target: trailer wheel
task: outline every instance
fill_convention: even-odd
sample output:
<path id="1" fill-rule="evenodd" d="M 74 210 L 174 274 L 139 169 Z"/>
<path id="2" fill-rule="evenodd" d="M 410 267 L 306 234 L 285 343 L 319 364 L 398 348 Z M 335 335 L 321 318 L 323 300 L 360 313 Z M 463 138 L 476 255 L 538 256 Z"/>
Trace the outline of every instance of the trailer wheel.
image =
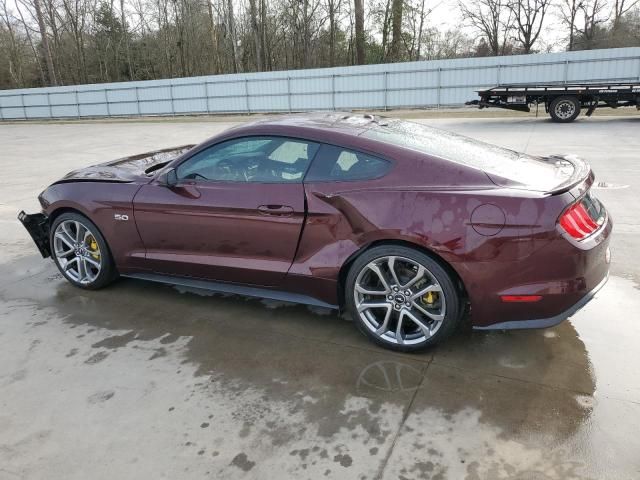
<path id="1" fill-rule="evenodd" d="M 577 118 L 580 112 L 581 104 L 577 97 L 573 96 L 561 96 L 552 100 L 550 104 L 549 113 L 554 122 L 565 123 L 571 122 Z"/>

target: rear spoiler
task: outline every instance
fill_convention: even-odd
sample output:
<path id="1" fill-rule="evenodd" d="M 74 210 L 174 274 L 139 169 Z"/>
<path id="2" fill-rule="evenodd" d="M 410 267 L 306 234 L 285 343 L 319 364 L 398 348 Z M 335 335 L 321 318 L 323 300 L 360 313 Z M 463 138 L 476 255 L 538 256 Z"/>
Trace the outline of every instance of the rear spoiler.
<path id="1" fill-rule="evenodd" d="M 575 155 L 550 155 L 549 159 L 555 159 L 559 162 L 565 162 L 573 167 L 573 171 L 570 177 L 565 181 L 547 193 L 554 195 L 558 195 L 570 191 L 575 196 L 574 191 L 579 192 L 578 196 L 584 194 L 591 186 L 595 180 L 595 176 L 589 164 Z"/>
<path id="2" fill-rule="evenodd" d="M 572 196 L 576 199 L 580 198 L 590 189 L 593 184 L 595 180 L 595 174 L 590 170 L 588 176 L 582 180 L 577 182 L 569 189 L 564 191 L 569 191 Z"/>

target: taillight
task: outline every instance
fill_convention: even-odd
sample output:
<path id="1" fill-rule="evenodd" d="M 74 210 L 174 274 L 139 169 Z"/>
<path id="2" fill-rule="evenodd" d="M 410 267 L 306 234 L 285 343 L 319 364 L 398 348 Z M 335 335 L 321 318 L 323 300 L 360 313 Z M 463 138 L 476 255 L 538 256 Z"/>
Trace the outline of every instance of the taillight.
<path id="1" fill-rule="evenodd" d="M 584 197 L 572 205 L 560 215 L 559 222 L 562 228 L 572 237 L 577 240 L 581 240 L 587 237 L 599 229 L 604 222 L 605 216 L 604 209 L 598 200 L 593 197 L 589 192 Z"/>

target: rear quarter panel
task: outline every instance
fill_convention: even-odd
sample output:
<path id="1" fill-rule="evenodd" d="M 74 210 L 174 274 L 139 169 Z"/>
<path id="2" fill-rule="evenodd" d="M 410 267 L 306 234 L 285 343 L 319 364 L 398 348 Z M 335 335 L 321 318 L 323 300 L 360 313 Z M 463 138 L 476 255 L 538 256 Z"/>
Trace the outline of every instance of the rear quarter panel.
<path id="1" fill-rule="evenodd" d="M 429 251 L 449 264 L 461 279 L 472 303 L 481 304 L 489 292 L 496 292 L 536 275 L 534 266 L 521 270 L 527 258 L 549 245 L 558 238 L 555 226 L 557 217 L 570 200 L 569 194 L 556 197 L 535 197 L 529 193 L 500 189 L 414 189 L 396 190 L 372 187 L 347 191 L 336 191 L 336 183 L 306 185 L 308 214 L 295 261 L 289 272 L 299 286 L 309 279 L 316 279 L 311 284 L 316 294 L 329 303 L 337 303 L 337 283 L 342 266 L 351 258 L 375 242 L 394 241 L 407 242 Z M 502 226 L 489 225 L 473 220 L 479 207 L 488 205 L 503 214 Z M 484 323 L 485 313 L 479 312 L 475 319 Z"/>

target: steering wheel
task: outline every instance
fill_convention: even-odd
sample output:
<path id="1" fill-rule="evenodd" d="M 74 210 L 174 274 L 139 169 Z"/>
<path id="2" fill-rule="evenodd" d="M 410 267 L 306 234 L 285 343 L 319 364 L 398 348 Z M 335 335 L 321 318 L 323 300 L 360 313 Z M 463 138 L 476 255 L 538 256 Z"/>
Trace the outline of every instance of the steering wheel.
<path id="1" fill-rule="evenodd" d="M 249 180 L 249 173 L 248 162 L 252 159 L 248 158 L 241 159 L 239 158 L 235 158 L 232 160 L 225 159 L 217 163 L 215 170 L 221 173 L 226 175 L 230 175 L 238 179 L 242 178 L 245 180 Z"/>

